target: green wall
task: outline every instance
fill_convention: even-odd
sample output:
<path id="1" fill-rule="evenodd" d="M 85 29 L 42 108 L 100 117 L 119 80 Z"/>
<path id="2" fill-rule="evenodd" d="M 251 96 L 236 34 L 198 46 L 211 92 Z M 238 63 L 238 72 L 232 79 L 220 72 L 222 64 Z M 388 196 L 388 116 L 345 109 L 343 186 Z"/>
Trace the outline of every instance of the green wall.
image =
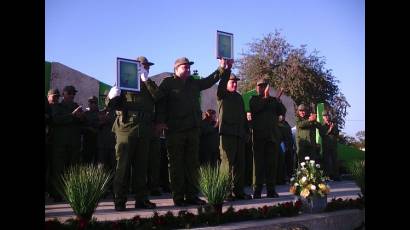
<path id="1" fill-rule="evenodd" d="M 47 93 L 50 87 L 51 71 L 51 62 L 49 62 L 45 61 L 45 95 L 47 95 Z"/>

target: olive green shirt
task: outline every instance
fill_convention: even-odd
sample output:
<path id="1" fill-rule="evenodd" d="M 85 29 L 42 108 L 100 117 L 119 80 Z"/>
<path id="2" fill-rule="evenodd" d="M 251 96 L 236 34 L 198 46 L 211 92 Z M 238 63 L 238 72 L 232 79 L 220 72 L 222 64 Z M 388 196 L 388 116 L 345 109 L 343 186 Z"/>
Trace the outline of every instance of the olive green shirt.
<path id="1" fill-rule="evenodd" d="M 68 102 L 62 101 L 62 102 L 52 107 L 52 112 L 53 126 L 54 130 L 52 139 L 54 144 L 61 145 L 79 145 L 80 141 L 81 129 L 84 123 L 84 119 L 76 118 L 72 113 L 78 106 L 78 104 L 74 102 Z"/>
<path id="2" fill-rule="evenodd" d="M 329 132 L 330 125 L 325 124 L 321 124 L 319 129 L 319 133 L 322 138 L 322 144 L 324 149 L 336 149 L 337 147 L 337 143 L 339 132 L 337 125 L 335 123 L 331 131 Z"/>
<path id="3" fill-rule="evenodd" d="M 263 97 L 259 95 L 255 95 L 251 97 L 249 104 L 252 116 L 253 128 L 253 134 L 254 138 L 263 139 L 268 139 L 276 143 L 280 143 L 281 137 L 280 131 L 278 126 L 279 120 L 279 115 L 285 115 L 286 111 L 285 106 L 274 97 L 263 98 Z"/>
<path id="4" fill-rule="evenodd" d="M 217 95 L 217 100 L 219 116 L 219 135 L 225 135 L 237 136 L 245 139 L 245 135 L 249 135 L 248 120 L 247 122 L 243 98 L 238 92 L 229 92 L 227 89 L 227 84 L 229 80 L 229 75 L 222 77 L 220 82 L 218 86 Z"/>
<path id="5" fill-rule="evenodd" d="M 139 92 L 129 91 L 122 91 L 119 98 L 112 99 L 113 105 L 109 106 L 110 108 L 113 107 L 117 110 L 117 117 L 113 125 L 113 131 L 117 133 L 123 133 L 129 135 L 135 135 L 140 136 L 152 131 L 151 129 L 152 121 L 154 117 L 155 102 L 160 99 L 164 96 L 154 81 L 150 79 L 144 82 L 141 81 L 141 87 Z"/>
<path id="6" fill-rule="evenodd" d="M 231 73 L 221 68 L 219 68 L 207 77 L 202 79 L 195 79 L 191 76 L 186 79 L 185 81 L 174 74 L 170 77 L 164 79 L 159 87 L 165 96 L 158 102 L 157 115 L 158 122 L 167 124 L 168 128 L 168 132 L 177 132 L 200 127 L 201 115 L 202 115 L 201 111 L 199 98 L 200 96 L 200 91 L 207 89 L 214 85 L 223 76 Z"/>
<path id="7" fill-rule="evenodd" d="M 316 144 L 316 129 L 321 125 L 316 121 L 309 121 L 307 117 L 305 118 L 301 118 L 301 117 L 297 115 L 296 118 L 296 126 L 297 130 L 296 135 L 296 140 L 298 144 L 300 140 L 302 140 L 309 143 L 313 145 Z"/>

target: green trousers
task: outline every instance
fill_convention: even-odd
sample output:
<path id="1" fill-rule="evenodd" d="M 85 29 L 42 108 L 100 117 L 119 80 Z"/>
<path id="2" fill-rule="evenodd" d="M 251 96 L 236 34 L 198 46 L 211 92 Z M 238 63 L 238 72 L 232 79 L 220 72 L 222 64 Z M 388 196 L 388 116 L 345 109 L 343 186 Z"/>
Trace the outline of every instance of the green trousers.
<path id="1" fill-rule="evenodd" d="M 221 135 L 220 140 L 221 168 L 227 167 L 228 165 L 230 174 L 233 179 L 231 187 L 231 192 L 237 195 L 243 194 L 244 182 L 245 153 L 245 143 L 244 139 L 236 136 L 225 135 Z"/>
<path id="2" fill-rule="evenodd" d="M 264 183 L 266 184 L 266 188 L 268 192 L 274 192 L 276 183 L 277 176 L 277 172 L 279 156 L 279 145 L 271 140 L 263 139 L 258 139 L 254 138 L 254 147 L 253 145 L 254 153 L 254 181 L 255 191 L 261 191 Z"/>
<path id="3" fill-rule="evenodd" d="M 148 176 L 147 175 L 148 181 L 148 188 L 151 190 L 155 189 L 158 190 L 160 186 L 160 142 L 159 137 L 153 136 L 150 141 L 149 153 Z"/>
<path id="4" fill-rule="evenodd" d="M 135 196 L 136 202 L 146 199 L 148 195 L 147 182 L 148 157 L 149 151 L 150 135 L 142 135 L 139 137 L 135 135 L 124 135 L 124 133 L 116 133 L 116 161 L 117 161 L 113 184 L 115 197 L 115 203 L 124 203 L 127 201 L 127 197 L 130 178 L 130 170 L 132 166 L 134 177 L 133 177 Z"/>
<path id="5" fill-rule="evenodd" d="M 198 177 L 199 161 L 198 157 L 199 139 L 199 129 L 195 128 L 180 132 L 167 133 L 167 147 L 169 158 L 169 169 L 172 195 L 174 200 L 180 200 L 197 196 L 198 190 Z"/>

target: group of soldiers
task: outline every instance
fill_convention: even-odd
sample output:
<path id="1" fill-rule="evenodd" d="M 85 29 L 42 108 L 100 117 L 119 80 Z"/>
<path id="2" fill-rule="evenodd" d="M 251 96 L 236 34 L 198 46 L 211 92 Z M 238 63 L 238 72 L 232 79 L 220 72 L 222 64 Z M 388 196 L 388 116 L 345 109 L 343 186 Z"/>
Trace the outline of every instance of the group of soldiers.
<path id="1" fill-rule="evenodd" d="M 158 87 L 149 77 L 149 69 L 154 64 L 145 57 L 141 56 L 136 59 L 143 67 L 140 76 L 141 86 L 138 92 L 122 90 L 114 86 L 107 95 L 104 110 L 98 110 L 96 97 L 89 98 L 89 108 L 85 111 L 73 101 L 76 90 L 72 85 L 63 88 L 63 100 L 58 103 L 59 91 L 50 89 L 46 103 L 46 126 L 48 149 L 46 181 L 52 181 L 46 187 L 55 200 L 61 199 L 55 189 L 59 176 L 66 167 L 82 162 L 102 164 L 114 172 L 112 187 L 115 210 L 120 211 L 126 210 L 127 195 L 130 191 L 130 184 L 135 194 L 135 208 L 155 208 L 156 204 L 149 200 L 149 195 L 161 195 L 160 186 L 165 191 L 170 191 L 175 206 L 202 205 L 206 202 L 198 197 L 198 169 L 200 165 L 210 164 L 214 166 L 227 167 L 233 179 L 226 200 L 252 199 L 251 195 L 245 193 L 244 186 L 254 184 L 253 199 L 261 198 L 262 187 L 266 184 L 267 196 L 274 198 L 279 196 L 275 189 L 279 177 L 282 183 L 293 174 L 295 149 L 290 126 L 285 120 L 286 109 L 279 97 L 269 96 L 269 85 L 267 79 L 261 79 L 257 82 L 256 89 L 258 94 L 250 99 L 250 112 L 246 113 L 242 96 L 237 91 L 237 81 L 240 79 L 231 72 L 233 60 L 219 59 L 218 68 L 206 78 L 198 79 L 192 77 L 190 67 L 195 63 L 184 57 L 175 60 L 173 75 L 164 79 Z M 303 105 L 298 107 L 296 145 L 299 158 L 305 155 L 315 155 L 316 146 L 312 140 L 313 129 L 320 128 L 325 146 L 335 140 L 330 135 L 336 135 L 337 129 L 330 121 L 322 125 L 309 117 L 302 116 Z M 214 110 L 207 110 L 203 120 L 199 99 L 201 91 L 209 88 L 219 81 L 217 97 L 218 118 Z M 326 161 L 333 163 L 335 157 L 329 157 Z"/>

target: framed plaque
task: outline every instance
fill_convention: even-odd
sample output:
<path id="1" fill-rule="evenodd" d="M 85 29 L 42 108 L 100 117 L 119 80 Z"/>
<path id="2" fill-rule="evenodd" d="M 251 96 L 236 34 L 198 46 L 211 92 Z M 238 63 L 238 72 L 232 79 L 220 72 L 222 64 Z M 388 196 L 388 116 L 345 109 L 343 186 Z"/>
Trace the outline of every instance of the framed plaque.
<path id="1" fill-rule="evenodd" d="M 216 44 L 217 50 L 217 55 L 216 55 L 218 59 L 222 58 L 229 59 L 233 59 L 233 34 L 217 30 L 217 35 L 216 40 L 217 46 Z"/>
<path id="2" fill-rule="evenodd" d="M 140 75 L 139 73 L 141 69 L 141 65 L 138 61 L 129 59 L 121 58 L 117 58 L 117 85 L 121 90 L 136 91 L 140 91 Z"/>

